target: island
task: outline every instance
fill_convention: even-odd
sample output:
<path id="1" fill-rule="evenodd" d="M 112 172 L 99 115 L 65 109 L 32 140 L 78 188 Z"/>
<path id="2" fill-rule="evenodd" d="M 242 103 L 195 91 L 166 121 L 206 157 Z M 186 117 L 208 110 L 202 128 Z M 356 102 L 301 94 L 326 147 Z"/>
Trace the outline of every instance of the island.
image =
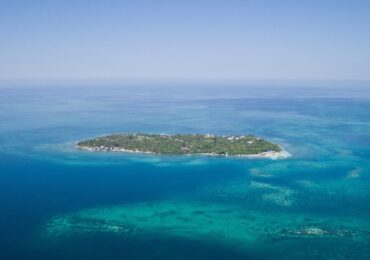
<path id="1" fill-rule="evenodd" d="M 264 139 L 253 135 L 222 135 L 200 134 L 159 134 L 137 133 L 122 133 L 98 137 L 92 139 L 80 141 L 76 144 L 78 148 L 91 151 L 133 152 L 138 153 L 148 153 L 170 155 L 211 155 L 228 156 L 261 157 L 266 157 L 274 159 L 288 157 L 288 153 L 282 150 L 279 146 Z"/>

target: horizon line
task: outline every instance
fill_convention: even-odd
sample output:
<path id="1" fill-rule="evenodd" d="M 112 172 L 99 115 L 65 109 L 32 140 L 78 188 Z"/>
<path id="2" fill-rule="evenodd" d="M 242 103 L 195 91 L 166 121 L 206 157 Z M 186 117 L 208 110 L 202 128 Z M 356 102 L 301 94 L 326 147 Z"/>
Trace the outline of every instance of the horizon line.
<path id="1" fill-rule="evenodd" d="M 85 85 L 108 84 L 116 85 L 117 84 L 133 84 L 137 85 L 146 84 L 200 84 L 225 84 L 225 83 L 237 85 L 242 84 L 262 84 L 260 83 L 279 84 L 284 83 L 291 84 L 314 83 L 329 84 L 348 83 L 352 82 L 361 83 L 370 83 L 370 78 L 368 79 L 336 78 L 338 79 L 328 78 L 323 79 L 317 78 L 265 78 L 201 78 L 162 78 L 158 77 L 154 78 L 105 78 L 100 77 L 94 78 L 89 77 L 69 78 L 57 78 L 59 77 L 51 78 L 42 77 L 36 78 L 0 78 L 0 86 L 4 84 L 16 85 L 45 84 L 53 84 L 57 85 L 62 84 L 81 84 Z"/>

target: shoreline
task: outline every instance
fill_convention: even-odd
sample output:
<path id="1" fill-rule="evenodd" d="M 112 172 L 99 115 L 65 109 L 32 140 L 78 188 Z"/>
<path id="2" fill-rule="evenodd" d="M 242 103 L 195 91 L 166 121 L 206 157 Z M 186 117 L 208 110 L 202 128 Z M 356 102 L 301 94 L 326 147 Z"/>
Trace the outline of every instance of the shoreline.
<path id="1" fill-rule="evenodd" d="M 288 152 L 283 149 L 279 152 L 273 151 L 269 151 L 263 152 L 256 154 L 248 154 L 226 155 L 211 153 L 203 153 L 181 154 L 170 154 L 156 153 L 148 151 L 131 150 L 122 148 L 117 148 L 97 147 L 93 147 L 79 146 L 76 142 L 75 147 L 78 149 L 89 151 L 110 152 L 133 153 L 146 154 L 161 155 L 184 156 L 211 156 L 239 158 L 260 159 L 270 159 L 274 160 L 281 159 L 285 159 L 293 156 Z"/>

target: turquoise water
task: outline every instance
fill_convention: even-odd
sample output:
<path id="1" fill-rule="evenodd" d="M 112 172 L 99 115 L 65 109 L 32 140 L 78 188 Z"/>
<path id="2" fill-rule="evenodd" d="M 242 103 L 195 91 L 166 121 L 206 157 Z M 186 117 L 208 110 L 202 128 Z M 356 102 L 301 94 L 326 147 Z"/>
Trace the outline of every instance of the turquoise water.
<path id="1" fill-rule="evenodd" d="M 247 258 L 264 259 L 370 259 L 370 88 L 353 86 L 349 88 L 237 87 L 137 87 L 98 86 L 90 87 L 18 87 L 0 87 L 0 259 L 243 259 Z M 181 156 L 165 156 L 77 151 L 73 142 L 98 135 L 128 131 L 171 133 L 256 134 L 280 144 L 294 156 L 283 160 L 270 160 Z"/>

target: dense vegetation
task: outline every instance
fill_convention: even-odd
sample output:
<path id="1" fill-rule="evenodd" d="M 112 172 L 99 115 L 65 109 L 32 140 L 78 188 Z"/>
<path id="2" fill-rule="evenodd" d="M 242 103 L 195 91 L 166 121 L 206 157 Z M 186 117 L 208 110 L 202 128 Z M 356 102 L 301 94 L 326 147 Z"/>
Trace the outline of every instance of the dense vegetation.
<path id="1" fill-rule="evenodd" d="M 77 143 L 78 147 L 87 149 L 96 150 L 114 151 L 127 150 L 141 152 L 148 152 L 164 154 L 208 154 L 231 155 L 244 155 L 257 154 L 262 152 L 273 151 L 279 152 L 281 150 L 279 146 L 263 139 L 252 135 L 240 136 L 221 136 L 194 134 L 178 134 L 174 135 L 154 134 L 132 133 L 127 133 L 123 134 L 114 134 L 83 141 Z"/>

